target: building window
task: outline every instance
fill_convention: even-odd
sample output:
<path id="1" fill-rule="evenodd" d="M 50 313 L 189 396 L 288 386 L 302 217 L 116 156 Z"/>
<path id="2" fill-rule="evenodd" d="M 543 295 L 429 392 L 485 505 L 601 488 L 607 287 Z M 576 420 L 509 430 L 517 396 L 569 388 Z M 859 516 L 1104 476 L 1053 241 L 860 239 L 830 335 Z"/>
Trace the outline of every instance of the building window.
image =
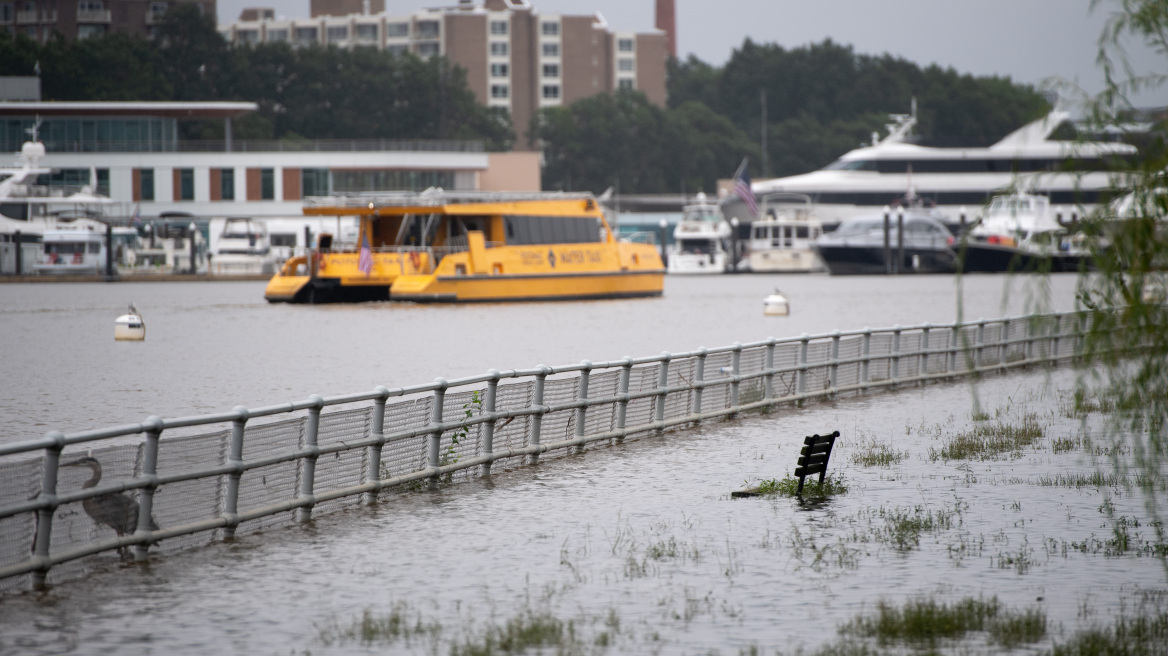
<path id="1" fill-rule="evenodd" d="M 155 201 L 155 196 L 154 173 L 153 169 L 139 169 L 140 193 L 140 198 L 144 201 Z"/>
<path id="2" fill-rule="evenodd" d="M 560 32 L 560 24 L 557 22 L 543 22 L 541 25 L 541 34 L 544 36 L 559 36 Z"/>
<path id="3" fill-rule="evenodd" d="M 619 82 L 619 89 L 624 90 L 632 90 L 635 88 L 634 84 L 634 80 L 630 79 L 620 79 Z"/>
<path id="4" fill-rule="evenodd" d="M 618 39 L 618 51 L 623 52 L 634 52 L 634 40 L 627 38 Z"/>
<path id="5" fill-rule="evenodd" d="M 406 54 L 408 51 L 408 46 L 404 45 L 390 45 L 386 47 L 386 51 L 390 54 L 396 56 L 400 56 Z"/>
<path id="6" fill-rule="evenodd" d="M 179 169 L 179 193 L 178 200 L 187 201 L 193 201 L 195 196 L 194 187 L 194 170 L 189 168 Z"/>
<path id="7" fill-rule="evenodd" d="M 542 53 L 544 57 L 560 57 L 560 45 L 557 43 L 544 43 L 542 46 Z"/>
<path id="8" fill-rule="evenodd" d="M 368 42 L 376 42 L 378 37 L 377 31 L 379 26 L 372 24 L 360 24 L 356 26 L 356 37 L 359 41 Z"/>
<path id="9" fill-rule="evenodd" d="M 348 26 L 328 26 L 326 29 L 326 37 L 328 42 L 330 43 L 338 41 L 343 41 L 348 39 Z"/>
<path id="10" fill-rule="evenodd" d="M 168 3 L 164 2 L 151 2 L 149 8 L 149 15 L 156 20 L 161 19 L 166 13 L 168 9 Z"/>
<path id="11" fill-rule="evenodd" d="M 542 97 L 545 99 L 560 99 L 560 85 L 542 85 Z"/>
<path id="12" fill-rule="evenodd" d="M 222 168 L 219 175 L 220 197 L 221 200 L 234 200 L 235 196 L 235 192 L 234 177 L 235 173 L 233 168 Z"/>
<path id="13" fill-rule="evenodd" d="M 440 55 L 440 45 L 435 42 L 426 42 L 417 44 L 417 54 L 422 57 L 428 57 Z"/>
<path id="14" fill-rule="evenodd" d="M 508 35 L 508 21 L 490 21 L 490 34 L 495 35 Z"/>
<path id="15" fill-rule="evenodd" d="M 107 25 L 101 24 L 82 24 L 78 26 L 78 39 L 104 36 L 107 32 Z M 32 38 L 36 38 L 35 26 L 29 33 Z"/>
<path id="16" fill-rule="evenodd" d="M 627 72 L 634 70 L 634 60 L 627 58 L 622 58 L 618 60 L 618 70 Z"/>
<path id="17" fill-rule="evenodd" d="M 496 42 L 490 44 L 490 54 L 493 56 L 507 56 L 509 51 L 508 43 L 504 42 Z"/>
<path id="18" fill-rule="evenodd" d="M 419 38 L 437 38 L 440 33 L 439 21 L 419 21 L 416 25 L 416 36 Z"/>
<path id="19" fill-rule="evenodd" d="M 104 196 L 110 196 L 110 189 L 109 168 L 100 168 L 96 170 L 96 194 Z"/>
<path id="20" fill-rule="evenodd" d="M 491 85 L 491 98 L 504 99 L 509 97 L 509 85 Z"/>
<path id="21" fill-rule="evenodd" d="M 302 194 L 304 197 L 313 196 L 327 196 L 329 193 L 329 169 L 325 168 L 316 168 L 310 169 L 306 168 L 301 170 L 301 180 Z"/>
<path id="22" fill-rule="evenodd" d="M 104 8 L 103 0 L 78 0 L 78 10 L 79 14 L 85 14 L 100 12 L 103 12 Z M 35 9 L 35 4 L 32 4 L 33 9 Z M 83 17 L 79 15 L 79 19 Z M 26 5 L 32 3 L 26 3 Z"/>
<path id="23" fill-rule="evenodd" d="M 310 45 L 318 43 L 317 28 L 315 27 L 297 27 L 295 30 L 295 40 L 298 45 Z"/>
<path id="24" fill-rule="evenodd" d="M 542 76 L 545 78 L 558 78 L 560 75 L 560 66 L 557 64 L 544 64 L 542 67 Z"/>
<path id="25" fill-rule="evenodd" d="M 268 29 L 266 33 L 267 43 L 287 42 L 289 39 L 289 33 L 287 29 Z"/>
<path id="26" fill-rule="evenodd" d="M 13 22 L 15 13 L 13 2 L 0 2 L 0 22 Z"/>
<path id="27" fill-rule="evenodd" d="M 260 192 L 261 200 L 274 200 L 275 196 L 274 187 L 274 169 L 269 168 L 265 168 L 260 170 Z"/>
<path id="28" fill-rule="evenodd" d="M 249 44 L 254 44 L 259 42 L 259 35 L 258 30 L 241 30 L 236 30 L 236 40 L 238 43 Z"/>
<path id="29" fill-rule="evenodd" d="M 504 78 L 508 76 L 509 72 L 509 65 L 504 63 L 494 63 L 490 65 L 490 71 L 491 77 L 500 77 Z"/>
<path id="30" fill-rule="evenodd" d="M 406 37 L 409 33 L 409 23 L 388 23 L 386 26 L 386 33 L 387 37 Z"/>

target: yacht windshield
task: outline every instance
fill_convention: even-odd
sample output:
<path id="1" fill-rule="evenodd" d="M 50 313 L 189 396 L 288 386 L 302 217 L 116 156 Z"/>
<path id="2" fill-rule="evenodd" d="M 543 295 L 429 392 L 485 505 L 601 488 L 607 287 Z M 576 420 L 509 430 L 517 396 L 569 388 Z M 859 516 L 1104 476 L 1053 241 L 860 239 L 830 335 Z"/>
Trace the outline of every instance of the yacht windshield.
<path id="1" fill-rule="evenodd" d="M 877 162 L 866 160 L 846 160 L 840 159 L 825 167 L 825 170 L 871 171 L 878 171 Z"/>
<path id="2" fill-rule="evenodd" d="M 860 219 L 843 223 L 836 231 L 836 234 L 844 235 L 853 234 L 859 234 L 883 228 L 883 217 L 878 218 Z"/>

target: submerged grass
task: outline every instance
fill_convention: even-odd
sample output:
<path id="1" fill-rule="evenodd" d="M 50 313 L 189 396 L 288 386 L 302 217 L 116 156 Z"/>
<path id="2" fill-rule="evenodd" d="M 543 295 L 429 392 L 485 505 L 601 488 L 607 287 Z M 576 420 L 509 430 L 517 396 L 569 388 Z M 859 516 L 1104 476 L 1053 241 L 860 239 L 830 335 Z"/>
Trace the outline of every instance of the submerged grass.
<path id="1" fill-rule="evenodd" d="M 858 448 L 852 455 L 850 459 L 852 463 L 864 467 L 883 467 L 887 468 L 899 463 L 908 456 L 908 452 L 894 449 L 890 444 L 879 442 L 875 440 L 869 440 Z"/>
<path id="2" fill-rule="evenodd" d="M 1008 649 L 1019 645 L 1037 642 L 1046 636 L 1047 618 L 1041 610 L 1033 609 L 1020 612 L 1003 608 L 994 596 L 990 600 L 966 598 L 952 604 L 940 603 L 931 598 L 908 601 L 900 608 L 883 601 L 878 602 L 875 615 L 861 615 L 840 628 L 841 634 L 876 639 L 880 645 L 903 644 L 915 647 L 935 648 L 942 640 L 955 640 L 963 638 L 970 632 L 985 632 L 990 642 Z"/>
<path id="3" fill-rule="evenodd" d="M 808 476 L 803 487 L 803 497 L 824 497 L 844 494 L 848 491 L 848 487 L 842 476 L 837 476 L 829 472 L 821 484 L 816 476 Z M 799 486 L 800 478 L 788 475 L 782 479 L 768 479 L 760 481 L 757 487 L 757 493 L 765 495 L 775 495 L 795 497 Z"/>
<path id="4" fill-rule="evenodd" d="M 1031 446 L 1043 436 L 1043 429 L 1034 414 L 1027 414 L 1019 424 L 1005 423 L 1001 421 L 981 423 L 970 430 L 959 433 L 946 440 L 940 449 L 930 448 L 929 455 L 931 461 L 976 459 L 987 460 L 996 458 L 1005 453 L 1020 454 L 1023 448 Z"/>

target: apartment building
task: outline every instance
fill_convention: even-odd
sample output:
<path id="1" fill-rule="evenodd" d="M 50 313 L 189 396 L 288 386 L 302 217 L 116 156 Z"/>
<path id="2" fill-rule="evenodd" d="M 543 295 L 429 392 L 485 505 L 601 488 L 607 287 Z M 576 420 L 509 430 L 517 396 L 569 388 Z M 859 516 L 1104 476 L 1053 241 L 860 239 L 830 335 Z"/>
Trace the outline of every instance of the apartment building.
<path id="1" fill-rule="evenodd" d="M 13 34 L 23 34 L 42 43 L 57 32 L 69 40 L 103 35 L 116 32 L 152 36 L 170 7 L 183 3 L 196 4 L 204 13 L 215 14 L 216 0 L 0 0 L 0 30 Z"/>
<path id="2" fill-rule="evenodd" d="M 541 108 L 568 104 L 588 96 L 623 89 L 636 89 L 646 94 L 650 101 L 662 106 L 666 103 L 666 61 L 670 51 L 666 30 L 643 33 L 613 29 L 599 13 L 575 15 L 539 12 L 528 0 L 464 0 L 448 7 L 421 9 L 410 14 L 392 14 L 384 11 L 384 0 L 311 0 L 310 19 L 276 20 L 268 9 L 246 10 L 239 21 L 220 26 L 220 32 L 229 42 L 240 45 L 286 41 L 294 46 L 374 47 L 396 53 L 412 53 L 420 57 L 443 56 L 466 70 L 468 84 L 482 103 L 509 111 L 521 144 L 525 142 L 531 119 Z"/>

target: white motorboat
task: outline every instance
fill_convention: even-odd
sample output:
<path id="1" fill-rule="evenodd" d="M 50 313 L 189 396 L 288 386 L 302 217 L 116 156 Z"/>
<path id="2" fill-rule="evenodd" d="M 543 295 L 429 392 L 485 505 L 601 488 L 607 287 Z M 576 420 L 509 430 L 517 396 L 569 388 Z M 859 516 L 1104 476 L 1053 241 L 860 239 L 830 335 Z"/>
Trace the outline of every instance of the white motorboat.
<path id="1" fill-rule="evenodd" d="M 910 186 L 942 212 L 946 225 L 955 226 L 963 209 L 983 206 L 994 195 L 1019 186 L 1049 197 L 1053 216 L 1069 220 L 1086 215 L 1117 182 L 1108 170 L 1117 161 L 1128 161 L 1137 154 L 1136 148 L 1126 143 L 1053 140 L 1055 130 L 1070 119 L 1070 113 L 1058 109 L 1010 134 L 987 148 L 946 148 L 922 146 L 909 142 L 916 122 L 915 103 L 913 114 L 892 115 L 887 136 L 880 140 L 874 133 L 872 145 L 850 151 L 823 169 L 805 174 L 753 182 L 752 189 L 758 197 L 777 192 L 799 193 L 812 197 L 822 224 L 831 226 L 851 217 L 868 214 L 894 202 Z"/>
<path id="2" fill-rule="evenodd" d="M 886 213 L 880 212 L 846 220 L 836 230 L 821 236 L 815 244 L 815 249 L 832 275 L 866 275 L 892 273 L 952 273 L 955 269 L 955 255 L 951 247 L 954 242 L 953 236 L 933 211 L 917 206 Z"/>
<path id="3" fill-rule="evenodd" d="M 777 193 L 763 196 L 759 214 L 761 218 L 751 224 L 748 260 L 751 272 L 782 272 L 787 273 L 824 271 L 825 267 L 813 248 L 815 241 L 822 233 L 822 226 L 815 214 L 811 198 L 804 194 Z"/>
<path id="4" fill-rule="evenodd" d="M 717 204 L 709 202 L 704 193 L 698 193 L 695 203 L 684 207 L 682 218 L 673 231 L 674 243 L 668 254 L 668 274 L 717 274 L 724 273 L 734 267 L 728 246 L 731 235 L 731 227 L 722 214 Z"/>
<path id="5" fill-rule="evenodd" d="M 270 244 L 267 228 L 264 222 L 250 218 L 228 218 L 223 221 L 221 229 L 217 230 L 218 220 L 212 220 L 212 236 L 217 238 L 212 248 L 211 273 L 222 275 L 252 275 L 257 274 L 270 275 L 275 273 L 278 264 Z"/>
<path id="6" fill-rule="evenodd" d="M 39 274 L 99 275 L 104 272 L 106 264 L 106 224 L 88 219 L 78 219 L 68 224 L 61 224 L 44 232 L 42 243 L 43 249 L 34 265 L 34 270 Z"/>
<path id="7" fill-rule="evenodd" d="M 968 237 L 960 247 L 960 264 L 965 272 L 999 272 L 1044 269 L 1055 271 L 1077 271 L 1082 260 L 1089 255 L 1082 236 L 1076 238 L 1068 235 L 1066 229 L 1051 216 L 1049 199 L 1044 196 L 1021 192 L 1014 194 L 995 196 L 983 216 L 969 231 Z"/>

